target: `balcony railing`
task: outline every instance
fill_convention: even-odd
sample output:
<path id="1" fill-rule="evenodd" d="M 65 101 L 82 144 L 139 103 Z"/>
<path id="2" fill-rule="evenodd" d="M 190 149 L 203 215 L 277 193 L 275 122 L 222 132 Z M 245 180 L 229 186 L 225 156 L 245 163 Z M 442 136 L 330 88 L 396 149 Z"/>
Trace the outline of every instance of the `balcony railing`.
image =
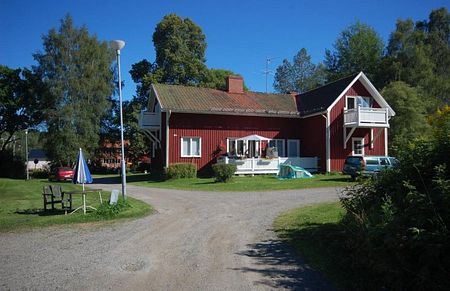
<path id="1" fill-rule="evenodd" d="M 160 112 L 155 112 L 141 111 L 141 113 L 139 119 L 139 125 L 140 129 L 155 130 L 159 130 L 161 126 L 161 117 Z"/>
<path id="2" fill-rule="evenodd" d="M 357 106 L 359 107 L 352 109 L 344 110 L 344 127 L 384 127 L 389 128 L 388 108 L 369 108 Z"/>
<path id="3" fill-rule="evenodd" d="M 259 174 L 278 174 L 280 165 L 285 163 L 290 165 L 299 166 L 311 172 L 318 172 L 318 157 L 280 157 L 271 159 L 257 158 L 245 158 L 241 159 L 231 158 L 225 156 L 218 158 L 217 163 L 231 164 L 235 164 L 237 168 L 236 174 L 252 174 L 250 175 Z"/>

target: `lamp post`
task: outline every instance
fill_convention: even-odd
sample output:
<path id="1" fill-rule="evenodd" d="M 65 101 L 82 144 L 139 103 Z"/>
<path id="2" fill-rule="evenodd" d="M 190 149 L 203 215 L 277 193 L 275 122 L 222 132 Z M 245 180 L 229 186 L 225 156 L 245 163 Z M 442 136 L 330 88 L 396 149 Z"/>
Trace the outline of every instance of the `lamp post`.
<path id="1" fill-rule="evenodd" d="M 26 150 L 25 148 L 26 154 L 26 180 L 29 180 L 29 176 L 28 163 L 29 156 L 28 155 L 28 143 L 27 141 L 28 129 L 25 129 L 25 144 Z"/>
<path id="2" fill-rule="evenodd" d="M 125 42 L 121 40 L 111 40 L 111 46 L 116 52 L 117 61 L 118 69 L 118 80 L 119 92 L 120 114 L 120 121 L 121 143 L 121 162 L 122 184 L 122 193 L 123 199 L 126 199 L 126 165 L 125 160 L 124 143 L 124 139 L 123 130 L 124 132 L 123 124 L 123 120 L 122 97 L 121 79 L 120 58 L 120 53 L 121 49 L 125 46 Z"/>

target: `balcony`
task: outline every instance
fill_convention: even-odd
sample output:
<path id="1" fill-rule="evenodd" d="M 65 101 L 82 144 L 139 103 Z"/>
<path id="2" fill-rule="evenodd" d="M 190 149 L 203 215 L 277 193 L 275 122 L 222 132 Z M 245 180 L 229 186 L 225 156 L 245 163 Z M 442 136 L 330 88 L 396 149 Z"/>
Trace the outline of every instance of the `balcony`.
<path id="1" fill-rule="evenodd" d="M 388 108 L 370 108 L 357 106 L 359 107 L 352 109 L 344 110 L 344 127 L 355 127 L 378 128 L 389 128 L 389 123 Z"/>
<path id="2" fill-rule="evenodd" d="M 152 131 L 160 130 L 161 124 L 161 117 L 160 112 L 155 112 L 141 111 L 141 113 L 139 117 L 139 127 L 141 130 L 145 130 Z"/>

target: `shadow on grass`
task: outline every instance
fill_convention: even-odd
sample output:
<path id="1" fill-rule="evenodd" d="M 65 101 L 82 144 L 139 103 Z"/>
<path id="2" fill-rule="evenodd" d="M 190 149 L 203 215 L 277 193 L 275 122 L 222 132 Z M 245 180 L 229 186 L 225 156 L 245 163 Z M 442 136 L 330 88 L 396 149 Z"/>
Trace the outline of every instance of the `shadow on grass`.
<path id="1" fill-rule="evenodd" d="M 17 210 L 13 213 L 24 215 L 33 215 L 44 216 L 48 216 L 65 215 L 66 212 L 63 210 L 59 209 L 49 210 L 45 211 L 44 209 L 39 209 L 34 208 L 30 209 L 25 209 Z"/>
<path id="2" fill-rule="evenodd" d="M 343 176 L 345 177 L 333 178 L 333 176 L 328 177 L 330 178 L 322 178 L 321 181 L 325 181 L 338 182 L 343 182 L 347 183 L 354 182 L 349 175 L 349 177 Z"/>
<path id="3" fill-rule="evenodd" d="M 252 258 L 255 265 L 254 267 L 233 268 L 233 270 L 237 270 L 246 273 L 259 273 L 265 278 L 253 283 L 256 285 L 263 285 L 272 288 L 283 288 L 293 290 L 334 290 L 331 284 L 326 281 L 320 273 L 314 270 L 301 259 L 298 256 L 292 255 L 288 246 L 283 240 L 268 240 L 258 243 L 247 245 L 248 249 L 237 254 L 242 256 L 246 256 Z"/>

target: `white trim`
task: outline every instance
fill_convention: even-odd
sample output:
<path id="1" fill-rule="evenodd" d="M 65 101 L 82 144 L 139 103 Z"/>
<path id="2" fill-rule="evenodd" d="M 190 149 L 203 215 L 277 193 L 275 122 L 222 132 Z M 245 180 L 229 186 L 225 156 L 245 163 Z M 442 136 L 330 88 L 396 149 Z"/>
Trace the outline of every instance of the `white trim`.
<path id="1" fill-rule="evenodd" d="M 350 82 L 350 83 L 340 94 L 331 105 L 327 108 L 327 112 L 329 112 L 339 101 L 352 86 L 359 80 L 370 94 L 373 99 L 383 108 L 388 108 L 388 110 L 390 114 L 390 116 L 395 116 L 395 112 L 381 95 L 362 71 Z"/>
<path id="2" fill-rule="evenodd" d="M 388 128 L 384 128 L 384 140 L 385 138 L 384 142 L 385 144 L 384 143 L 385 151 L 385 156 L 388 156 Z"/>
<path id="3" fill-rule="evenodd" d="M 353 137 L 352 140 L 352 155 L 357 156 L 364 156 L 364 138 L 362 137 Z M 354 141 L 361 141 L 361 154 L 355 154 Z"/>
<path id="4" fill-rule="evenodd" d="M 164 113 L 166 113 L 166 148 L 165 164 L 165 168 L 168 168 L 169 164 L 169 142 L 170 144 L 169 137 L 169 121 L 171 113 L 170 109 L 169 111 Z"/>
<path id="5" fill-rule="evenodd" d="M 154 93 L 155 93 L 155 97 L 157 98 L 155 98 L 158 102 L 160 106 L 161 110 L 161 111 L 165 111 L 163 107 L 163 104 L 162 104 L 156 89 L 154 86 L 154 84 L 152 84 L 151 87 Z M 171 109 L 167 110 L 170 111 L 170 110 Z"/>
<path id="6" fill-rule="evenodd" d="M 331 136 L 330 129 L 330 121 L 329 119 L 330 113 L 328 110 L 327 113 L 324 117 L 326 121 L 325 135 L 326 153 L 326 172 L 331 172 L 331 159 L 330 146 L 331 142 L 330 140 Z"/>
<path id="7" fill-rule="evenodd" d="M 182 136 L 184 137 L 180 137 L 180 145 L 181 143 L 180 150 L 180 156 L 183 158 L 197 157 L 201 157 L 201 137 L 187 136 Z M 198 139 L 198 143 L 199 155 L 192 154 L 192 147 L 193 141 L 194 139 Z M 183 141 L 184 139 L 188 139 L 189 141 L 189 145 L 190 153 L 186 154 L 183 154 Z"/>
<path id="8" fill-rule="evenodd" d="M 355 109 L 357 105 L 357 104 L 356 100 L 357 96 L 352 96 L 346 95 L 345 97 L 345 101 L 344 110 L 349 109 L 348 106 L 348 100 L 349 98 L 353 98 L 354 100 L 354 105 L 353 103 L 354 107 L 351 109 Z"/>
<path id="9" fill-rule="evenodd" d="M 297 156 L 293 156 L 296 157 L 300 157 L 300 140 L 298 139 L 287 139 L 287 151 L 286 156 L 289 157 L 290 157 L 289 155 L 289 151 L 291 147 L 290 146 L 290 142 L 292 141 L 296 143 L 297 152 Z"/>
<path id="10" fill-rule="evenodd" d="M 300 116 L 300 118 L 307 118 L 316 116 L 320 115 L 324 116 L 322 115 L 328 112 L 326 110 L 324 111 L 318 112 L 308 115 Z"/>
<path id="11" fill-rule="evenodd" d="M 327 108 L 327 112 L 331 111 L 331 110 L 337 103 L 354 84 L 360 77 L 363 73 L 361 71 L 350 83 L 340 94 L 331 105 Z"/>
<path id="12" fill-rule="evenodd" d="M 372 128 L 370 128 L 370 144 L 369 148 L 372 149 L 374 148 L 374 135 L 373 133 L 374 129 Z"/>

